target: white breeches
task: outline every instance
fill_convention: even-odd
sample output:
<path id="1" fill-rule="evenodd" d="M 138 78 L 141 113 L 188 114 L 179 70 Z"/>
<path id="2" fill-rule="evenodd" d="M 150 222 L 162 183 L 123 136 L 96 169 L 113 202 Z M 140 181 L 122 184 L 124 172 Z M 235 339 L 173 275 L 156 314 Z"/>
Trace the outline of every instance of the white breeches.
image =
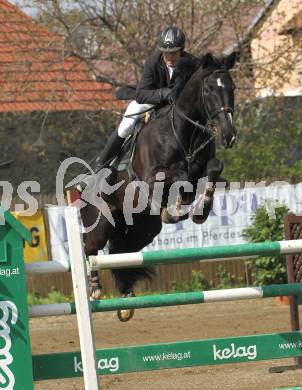
<path id="1" fill-rule="evenodd" d="M 125 117 L 124 116 L 118 128 L 118 135 L 122 138 L 126 138 L 131 134 L 133 133 L 135 126 L 135 124 L 139 117 L 141 117 L 145 114 L 137 114 L 127 118 Z M 153 107 L 153 105 L 149 104 L 141 104 L 137 103 L 135 100 L 130 102 L 126 110 L 124 115 L 129 115 L 139 113 Z"/>

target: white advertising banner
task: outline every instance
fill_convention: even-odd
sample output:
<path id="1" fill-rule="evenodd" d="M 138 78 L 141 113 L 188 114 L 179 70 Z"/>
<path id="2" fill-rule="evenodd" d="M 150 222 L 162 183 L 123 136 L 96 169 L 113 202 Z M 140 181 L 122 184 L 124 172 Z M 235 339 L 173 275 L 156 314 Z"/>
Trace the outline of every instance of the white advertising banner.
<path id="1" fill-rule="evenodd" d="M 54 206 L 46 209 L 47 211 L 48 221 L 49 227 L 50 239 L 51 259 L 60 262 L 65 261 L 69 259 L 69 252 L 67 234 L 65 216 L 65 207 L 58 207 Z"/>
<path id="2" fill-rule="evenodd" d="M 153 250 L 184 248 L 198 246 L 202 247 L 209 246 L 245 243 L 245 241 L 242 235 L 243 230 L 251 224 L 251 218 L 259 206 L 266 202 L 266 207 L 270 217 L 274 218 L 274 211 L 277 203 L 286 205 L 294 214 L 302 214 L 302 184 L 294 185 L 276 183 L 276 185 L 266 186 L 256 186 L 239 190 L 231 190 L 227 192 L 220 190 L 215 191 L 215 198 L 213 208 L 206 222 L 201 225 L 194 224 L 190 219 L 173 225 L 168 225 L 164 224 L 161 233 L 144 250 L 148 251 Z"/>
<path id="3" fill-rule="evenodd" d="M 274 216 L 274 211 L 277 203 L 286 205 L 294 214 L 302 214 L 302 184 L 293 185 L 278 183 L 265 187 L 266 186 L 254 186 L 239 190 L 234 189 L 227 192 L 217 189 L 215 193 L 215 199 L 213 208 L 206 222 L 201 225 L 194 224 L 190 219 L 173 225 L 168 225 L 164 224 L 161 233 L 143 250 L 147 251 L 169 249 L 223 245 L 245 243 L 244 239 L 242 235 L 243 230 L 251 224 L 251 218 L 259 206 L 265 203 L 268 213 L 272 219 Z M 68 250 L 68 245 L 64 211 L 64 207 L 51 207 L 47 209 L 50 229 L 50 235 L 52 258 L 58 261 L 69 259 Z"/>

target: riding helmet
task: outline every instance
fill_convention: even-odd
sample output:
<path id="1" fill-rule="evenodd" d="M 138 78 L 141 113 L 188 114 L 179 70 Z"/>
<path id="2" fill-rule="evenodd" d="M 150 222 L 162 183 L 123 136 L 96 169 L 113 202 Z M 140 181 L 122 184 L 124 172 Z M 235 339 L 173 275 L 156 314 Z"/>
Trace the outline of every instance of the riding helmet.
<path id="1" fill-rule="evenodd" d="M 159 44 L 159 50 L 163 52 L 174 52 L 179 50 L 183 50 L 185 45 L 185 36 L 184 34 L 179 28 L 175 27 L 167 27 L 166 29 L 162 31 L 159 37 L 158 46 Z"/>

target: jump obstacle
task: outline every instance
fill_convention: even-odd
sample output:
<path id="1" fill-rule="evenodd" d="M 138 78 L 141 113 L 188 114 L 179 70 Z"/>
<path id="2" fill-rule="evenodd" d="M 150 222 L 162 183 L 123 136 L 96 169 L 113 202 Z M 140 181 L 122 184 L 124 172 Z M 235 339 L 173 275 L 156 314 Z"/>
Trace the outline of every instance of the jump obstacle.
<path id="1" fill-rule="evenodd" d="M 263 298 L 277 296 L 297 295 L 302 293 L 302 284 L 278 285 L 198 292 L 160 295 L 107 300 L 89 303 L 87 279 L 83 277 L 87 272 L 77 209 L 68 206 L 65 213 L 71 261 L 62 266 L 54 262 L 23 265 L 23 240 L 31 241 L 30 233 L 8 212 L 3 213 L 5 224 L 0 226 L 0 256 L 2 328 L 1 333 L 5 345 L 1 350 L 6 359 L 0 359 L 0 367 L 6 375 L 7 386 L 1 388 L 20 390 L 30 390 L 34 388 L 34 381 L 84 376 L 85 388 L 91 390 L 100 389 L 98 374 L 116 374 L 126 372 L 156 370 L 160 369 L 254 361 L 294 357 L 302 355 L 302 331 L 292 332 L 168 343 L 143 345 L 95 350 L 91 312 L 97 312 L 133 308 L 156 307 L 244 299 Z M 302 253 L 302 239 L 285 241 L 224 246 L 209 248 L 200 248 L 117 255 L 91 256 L 88 262 L 88 269 L 134 267 L 143 265 L 166 264 L 255 255 L 272 255 Z M 77 314 L 81 352 L 74 352 L 31 355 L 29 333 L 29 317 L 69 314 Z M 55 305 L 39 305 L 28 308 L 26 301 L 26 289 L 25 268 L 28 273 L 57 272 L 72 272 L 75 299 L 75 303 Z"/>

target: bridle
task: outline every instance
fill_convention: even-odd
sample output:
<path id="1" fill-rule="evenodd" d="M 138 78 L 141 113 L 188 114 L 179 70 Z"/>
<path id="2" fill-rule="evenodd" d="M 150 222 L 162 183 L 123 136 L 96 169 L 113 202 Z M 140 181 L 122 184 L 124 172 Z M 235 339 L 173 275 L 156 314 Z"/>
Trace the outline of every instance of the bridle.
<path id="1" fill-rule="evenodd" d="M 190 118 L 176 105 L 175 101 L 171 100 L 171 108 L 170 117 L 172 130 L 175 138 L 185 156 L 185 159 L 188 163 L 188 171 L 190 171 L 190 166 L 195 159 L 198 154 L 217 136 L 216 127 L 214 123 L 214 119 L 222 112 L 226 112 L 233 115 L 233 109 L 228 106 L 223 106 L 216 109 L 210 113 L 206 104 L 205 97 L 204 89 L 204 85 L 206 78 L 213 74 L 218 73 L 225 73 L 227 69 L 218 69 L 214 71 L 206 74 L 205 74 L 201 82 L 200 107 L 204 106 L 207 119 L 205 125 L 200 124 L 198 120 L 196 122 Z M 189 149 L 186 148 L 181 141 L 176 131 L 174 122 L 175 118 L 175 114 L 195 126 L 190 139 Z M 196 134 L 200 129 L 209 136 L 204 142 L 194 149 L 194 142 Z"/>
<path id="2" fill-rule="evenodd" d="M 212 112 L 210 113 L 208 110 L 205 99 L 204 92 L 204 82 L 206 78 L 213 74 L 225 73 L 228 71 L 225 69 L 218 69 L 206 75 L 203 79 L 201 85 L 202 92 L 201 95 L 202 102 L 204 106 L 207 117 L 207 120 L 211 121 L 218 116 L 221 112 L 225 112 L 229 113 L 233 115 L 234 111 L 233 110 L 230 106 L 223 106 L 218 108 Z"/>

